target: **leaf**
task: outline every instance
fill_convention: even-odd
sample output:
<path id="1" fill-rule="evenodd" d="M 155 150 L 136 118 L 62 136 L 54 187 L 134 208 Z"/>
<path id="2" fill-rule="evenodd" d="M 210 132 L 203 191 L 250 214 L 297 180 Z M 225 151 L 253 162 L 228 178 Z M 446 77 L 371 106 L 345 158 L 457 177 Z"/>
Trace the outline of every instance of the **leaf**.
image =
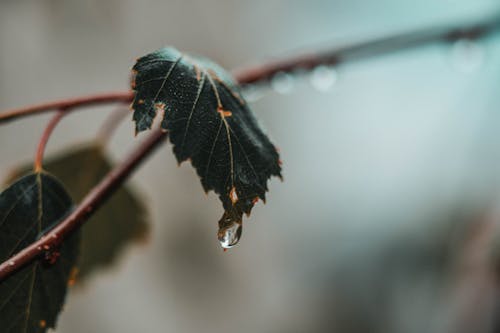
<path id="1" fill-rule="evenodd" d="M 260 199 L 265 200 L 268 179 L 272 176 L 281 176 L 281 169 L 277 150 L 260 128 L 247 104 L 240 95 L 239 87 L 225 70 L 209 60 L 184 54 L 173 48 L 164 48 L 139 58 L 133 69 L 132 87 L 136 94 L 132 105 L 137 133 L 152 127 L 153 120 L 159 111 L 164 111 L 161 127 L 168 131 L 170 140 L 174 146 L 174 152 L 179 163 L 189 159 L 200 177 L 205 191 L 214 190 L 219 196 L 226 211 L 219 224 L 234 221 L 241 223 L 242 213 L 249 214 L 256 201 Z"/>
<path id="2" fill-rule="evenodd" d="M 145 240 L 149 232 L 149 227 L 146 210 L 143 203 L 139 199 L 128 187 L 123 186 L 100 208 L 96 212 L 82 227 L 82 239 L 80 255 L 78 266 L 78 276 L 77 283 L 83 282 L 95 272 L 116 262 L 122 252 L 130 243 Z M 44 168 L 56 176 L 66 185 L 71 196 L 78 202 L 111 170 L 112 164 L 103 152 L 102 148 L 97 144 L 92 143 L 60 154 L 47 160 L 44 164 Z"/>
<path id="3" fill-rule="evenodd" d="M 60 249 L 51 249 L 52 258 L 57 260 L 53 265 L 41 260 L 35 261 L 0 283 L 0 324 L 1 332 L 45 332 L 48 328 L 55 327 L 56 319 L 63 306 L 71 273 L 76 261 L 79 244 L 78 233 L 66 239 Z M 33 242 L 44 232 L 68 214 L 72 208 L 72 203 L 71 199 L 60 182 L 50 175 L 45 173 L 34 173 L 21 178 L 0 194 L 0 261 L 4 261 Z"/>

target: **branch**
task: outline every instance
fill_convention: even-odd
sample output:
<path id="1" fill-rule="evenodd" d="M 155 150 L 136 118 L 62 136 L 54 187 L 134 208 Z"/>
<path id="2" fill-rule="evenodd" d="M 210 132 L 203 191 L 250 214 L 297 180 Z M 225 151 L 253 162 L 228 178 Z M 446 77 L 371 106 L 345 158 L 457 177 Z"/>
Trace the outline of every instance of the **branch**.
<path id="1" fill-rule="evenodd" d="M 61 110 L 67 112 L 73 109 L 88 106 L 121 102 L 122 103 L 130 103 L 133 98 L 133 93 L 129 91 L 130 92 L 115 92 L 99 94 L 76 98 L 55 101 L 22 108 L 9 110 L 2 113 L 0 113 L 0 123 L 3 123 L 24 117 L 42 113 L 55 110 Z"/>
<path id="2" fill-rule="evenodd" d="M 500 31 L 500 15 L 478 22 L 457 26 L 432 28 L 414 31 L 393 36 L 381 38 L 344 47 L 336 48 L 321 52 L 305 54 L 269 62 L 255 66 L 243 67 L 232 72 L 237 82 L 243 85 L 268 82 L 276 74 L 282 72 L 291 72 L 299 70 L 310 70 L 320 65 L 337 65 L 357 60 L 366 59 L 395 52 L 441 42 L 451 42 L 461 39 L 476 39 Z M 133 99 L 133 91 L 115 92 L 86 96 L 78 98 L 56 101 L 23 108 L 10 110 L 0 113 L 0 124 L 23 117 L 59 109 L 68 110 L 81 107 L 119 102 L 130 103 Z"/>
<path id="3" fill-rule="evenodd" d="M 500 14 L 487 20 L 466 25 L 432 28 L 423 30 L 419 30 L 351 45 L 318 53 L 313 53 L 301 55 L 285 59 L 281 59 L 252 67 L 244 68 L 233 72 L 236 79 L 240 84 L 266 83 L 276 74 L 280 72 L 291 72 L 299 70 L 310 70 L 320 65 L 338 65 L 353 61 L 371 58 L 382 55 L 442 42 L 451 42 L 463 39 L 477 39 L 492 33 L 500 31 Z"/>
<path id="4" fill-rule="evenodd" d="M 49 122 L 41 137 L 35 154 L 34 167 L 34 172 L 38 172 L 42 170 L 43 158 L 45 150 L 46 145 L 50 136 L 57 125 L 64 116 L 66 114 L 63 110 L 59 110 L 53 118 Z"/>
<path id="5" fill-rule="evenodd" d="M 67 236 L 78 228 L 119 188 L 132 173 L 166 138 L 166 133 L 160 130 L 155 130 L 147 139 L 120 164 L 107 174 L 87 195 L 73 212 L 49 232 L 33 243 L 4 262 L 0 266 L 0 282 L 15 272 L 39 257 L 45 253 L 58 248 Z"/>
<path id="6" fill-rule="evenodd" d="M 96 141 L 100 143 L 104 146 L 109 141 L 111 137 L 125 118 L 131 113 L 128 107 L 120 106 L 114 110 L 103 123 L 98 131 L 96 135 Z"/>

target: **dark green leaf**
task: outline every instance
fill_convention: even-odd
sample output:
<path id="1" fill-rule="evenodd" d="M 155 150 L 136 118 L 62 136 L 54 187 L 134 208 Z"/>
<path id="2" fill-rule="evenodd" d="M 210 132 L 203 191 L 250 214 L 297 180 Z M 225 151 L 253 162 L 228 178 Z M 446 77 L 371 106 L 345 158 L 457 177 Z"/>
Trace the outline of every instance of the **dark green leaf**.
<path id="1" fill-rule="evenodd" d="M 108 266 L 114 263 L 127 245 L 134 241 L 140 241 L 145 239 L 149 231 L 149 227 L 146 210 L 143 204 L 139 199 L 127 186 L 121 188 L 82 226 L 82 245 L 78 265 L 79 269 L 77 282 L 84 282 L 87 277 L 97 270 Z M 89 144 L 60 154 L 47 160 L 43 167 L 56 176 L 65 184 L 72 197 L 78 202 L 88 193 L 90 189 L 100 181 L 105 174 L 111 170 L 112 164 L 103 152 L 100 146 L 96 144 Z"/>
<path id="2" fill-rule="evenodd" d="M 227 72 L 216 64 L 206 59 L 183 54 L 173 48 L 164 48 L 138 59 L 133 69 L 134 76 L 132 84 L 135 94 L 133 105 L 137 133 L 150 128 L 158 111 L 164 111 L 161 127 L 168 131 L 170 139 L 174 146 L 174 152 L 179 162 L 190 159 L 200 178 L 205 191 L 214 190 L 219 196 L 226 211 L 221 221 L 224 225 L 228 221 L 241 221 L 242 213 L 249 214 L 257 199 L 265 200 L 268 179 L 272 176 L 280 176 L 281 169 L 277 150 L 260 128 L 250 109 L 240 94 L 238 86 Z"/>
<path id="3" fill-rule="evenodd" d="M 0 283 L 0 329 L 1 333 L 14 332 L 44 332 L 51 327 L 55 327 L 56 319 L 63 306 L 68 284 L 72 270 L 76 262 L 78 249 L 78 234 L 67 239 L 60 249 L 52 249 L 53 258 L 57 260 L 53 265 L 40 260 L 34 262 Z M 61 184 L 51 175 L 44 173 L 28 174 L 16 182 L 0 194 L 0 261 L 5 261 L 11 256 L 30 244 L 68 214 L 73 207 L 71 199 Z"/>

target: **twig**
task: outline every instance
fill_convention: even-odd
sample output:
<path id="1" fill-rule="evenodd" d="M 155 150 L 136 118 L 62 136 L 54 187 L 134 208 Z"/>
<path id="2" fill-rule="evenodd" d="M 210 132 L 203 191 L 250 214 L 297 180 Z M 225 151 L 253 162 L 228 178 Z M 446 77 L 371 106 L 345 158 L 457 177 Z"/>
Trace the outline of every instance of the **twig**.
<path id="1" fill-rule="evenodd" d="M 63 110 L 66 112 L 76 108 L 107 103 L 117 103 L 115 102 L 127 103 L 131 102 L 133 98 L 133 93 L 129 91 L 127 92 L 114 92 L 101 94 L 97 94 L 83 97 L 60 100 L 11 110 L 0 113 L 0 123 L 11 121 L 19 118 L 33 115 L 55 110 Z"/>
<path id="2" fill-rule="evenodd" d="M 500 16 L 496 16 L 484 21 L 467 25 L 447 27 L 424 29 L 382 38 L 329 50 L 321 53 L 314 53 L 306 54 L 285 59 L 281 59 L 252 67 L 243 68 L 233 72 L 236 79 L 240 84 L 264 83 L 270 80 L 276 74 L 282 72 L 291 72 L 299 70 L 310 70 L 320 65 L 338 65 L 357 60 L 372 58 L 381 55 L 441 42 L 451 42 L 463 39 L 477 39 L 485 36 L 491 33 L 500 31 Z"/>
<path id="3" fill-rule="evenodd" d="M 311 53 L 269 62 L 255 66 L 243 67 L 232 72 L 237 82 L 243 85 L 266 82 L 270 80 L 275 74 L 282 72 L 290 72 L 298 70 L 309 70 L 321 65 L 338 65 L 351 61 L 370 58 L 403 50 L 441 42 L 450 42 L 462 39 L 475 39 L 486 36 L 491 33 L 500 31 L 500 16 L 494 16 L 493 18 L 479 22 L 458 26 L 425 29 L 359 43 L 349 46 L 332 49 L 323 52 Z M 118 102 L 127 103 L 133 101 L 133 91 L 98 94 L 77 98 L 51 102 L 18 109 L 10 110 L 0 113 L 0 123 L 2 123 L 23 117 L 59 109 L 69 110 L 73 108 Z"/>
<path id="4" fill-rule="evenodd" d="M 54 129 L 66 113 L 62 110 L 59 110 L 51 120 L 50 120 L 41 137 L 35 154 L 34 167 L 34 171 L 37 172 L 42 170 L 43 159 L 46 146 L 48 140 L 52 133 Z"/>
<path id="5" fill-rule="evenodd" d="M 121 163 L 105 176 L 86 196 L 73 212 L 52 230 L 38 240 L 22 250 L 0 265 L 0 281 L 2 281 L 13 273 L 36 259 L 47 251 L 57 249 L 67 236 L 84 223 L 125 181 L 131 174 L 166 138 L 166 133 L 160 130 L 155 130 L 146 140 Z"/>
<path id="6" fill-rule="evenodd" d="M 104 145 L 109 141 L 112 135 L 125 118 L 126 116 L 130 114 L 130 110 L 122 105 L 121 105 L 111 113 L 101 126 L 96 136 L 96 141 Z"/>

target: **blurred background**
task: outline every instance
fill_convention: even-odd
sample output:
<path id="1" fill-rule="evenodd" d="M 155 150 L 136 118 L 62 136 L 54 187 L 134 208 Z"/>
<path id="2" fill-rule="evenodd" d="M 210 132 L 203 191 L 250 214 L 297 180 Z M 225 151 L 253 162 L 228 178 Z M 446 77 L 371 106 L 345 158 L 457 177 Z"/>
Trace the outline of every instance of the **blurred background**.
<path id="1" fill-rule="evenodd" d="M 217 223 L 223 210 L 215 194 L 205 195 L 193 169 L 187 164 L 178 167 L 169 145 L 164 147 L 140 169 L 130 182 L 149 204 L 152 231 L 147 243 L 129 248 L 116 266 L 98 273 L 82 287 L 71 290 L 56 332 L 267 332 L 496 332 L 500 311 L 498 284 L 500 193 L 500 35 L 472 42 L 432 45 L 318 71 L 300 78 L 284 77 L 274 80 L 271 88 L 249 95 L 253 109 L 282 154 L 285 181 L 271 180 L 267 204 L 259 203 L 245 222 L 241 244 L 224 253 L 216 239 Z M 255 0 L 251 1 L 161 0 L 0 0 L 0 110 L 51 100 L 100 92 L 126 90 L 133 59 L 166 45 L 207 56 L 229 69 L 301 52 L 319 50 L 419 28 L 480 20 L 500 10 L 499 0 L 308 0 Z M 0 176 L 6 176 L 19 161 L 28 161 L 49 116 L 38 116 L 2 126 L 0 133 Z M 110 108 L 76 112 L 64 120 L 47 148 L 51 153 L 93 137 Z M 118 160 L 137 143 L 131 120 L 119 128 L 107 150 Z"/>

